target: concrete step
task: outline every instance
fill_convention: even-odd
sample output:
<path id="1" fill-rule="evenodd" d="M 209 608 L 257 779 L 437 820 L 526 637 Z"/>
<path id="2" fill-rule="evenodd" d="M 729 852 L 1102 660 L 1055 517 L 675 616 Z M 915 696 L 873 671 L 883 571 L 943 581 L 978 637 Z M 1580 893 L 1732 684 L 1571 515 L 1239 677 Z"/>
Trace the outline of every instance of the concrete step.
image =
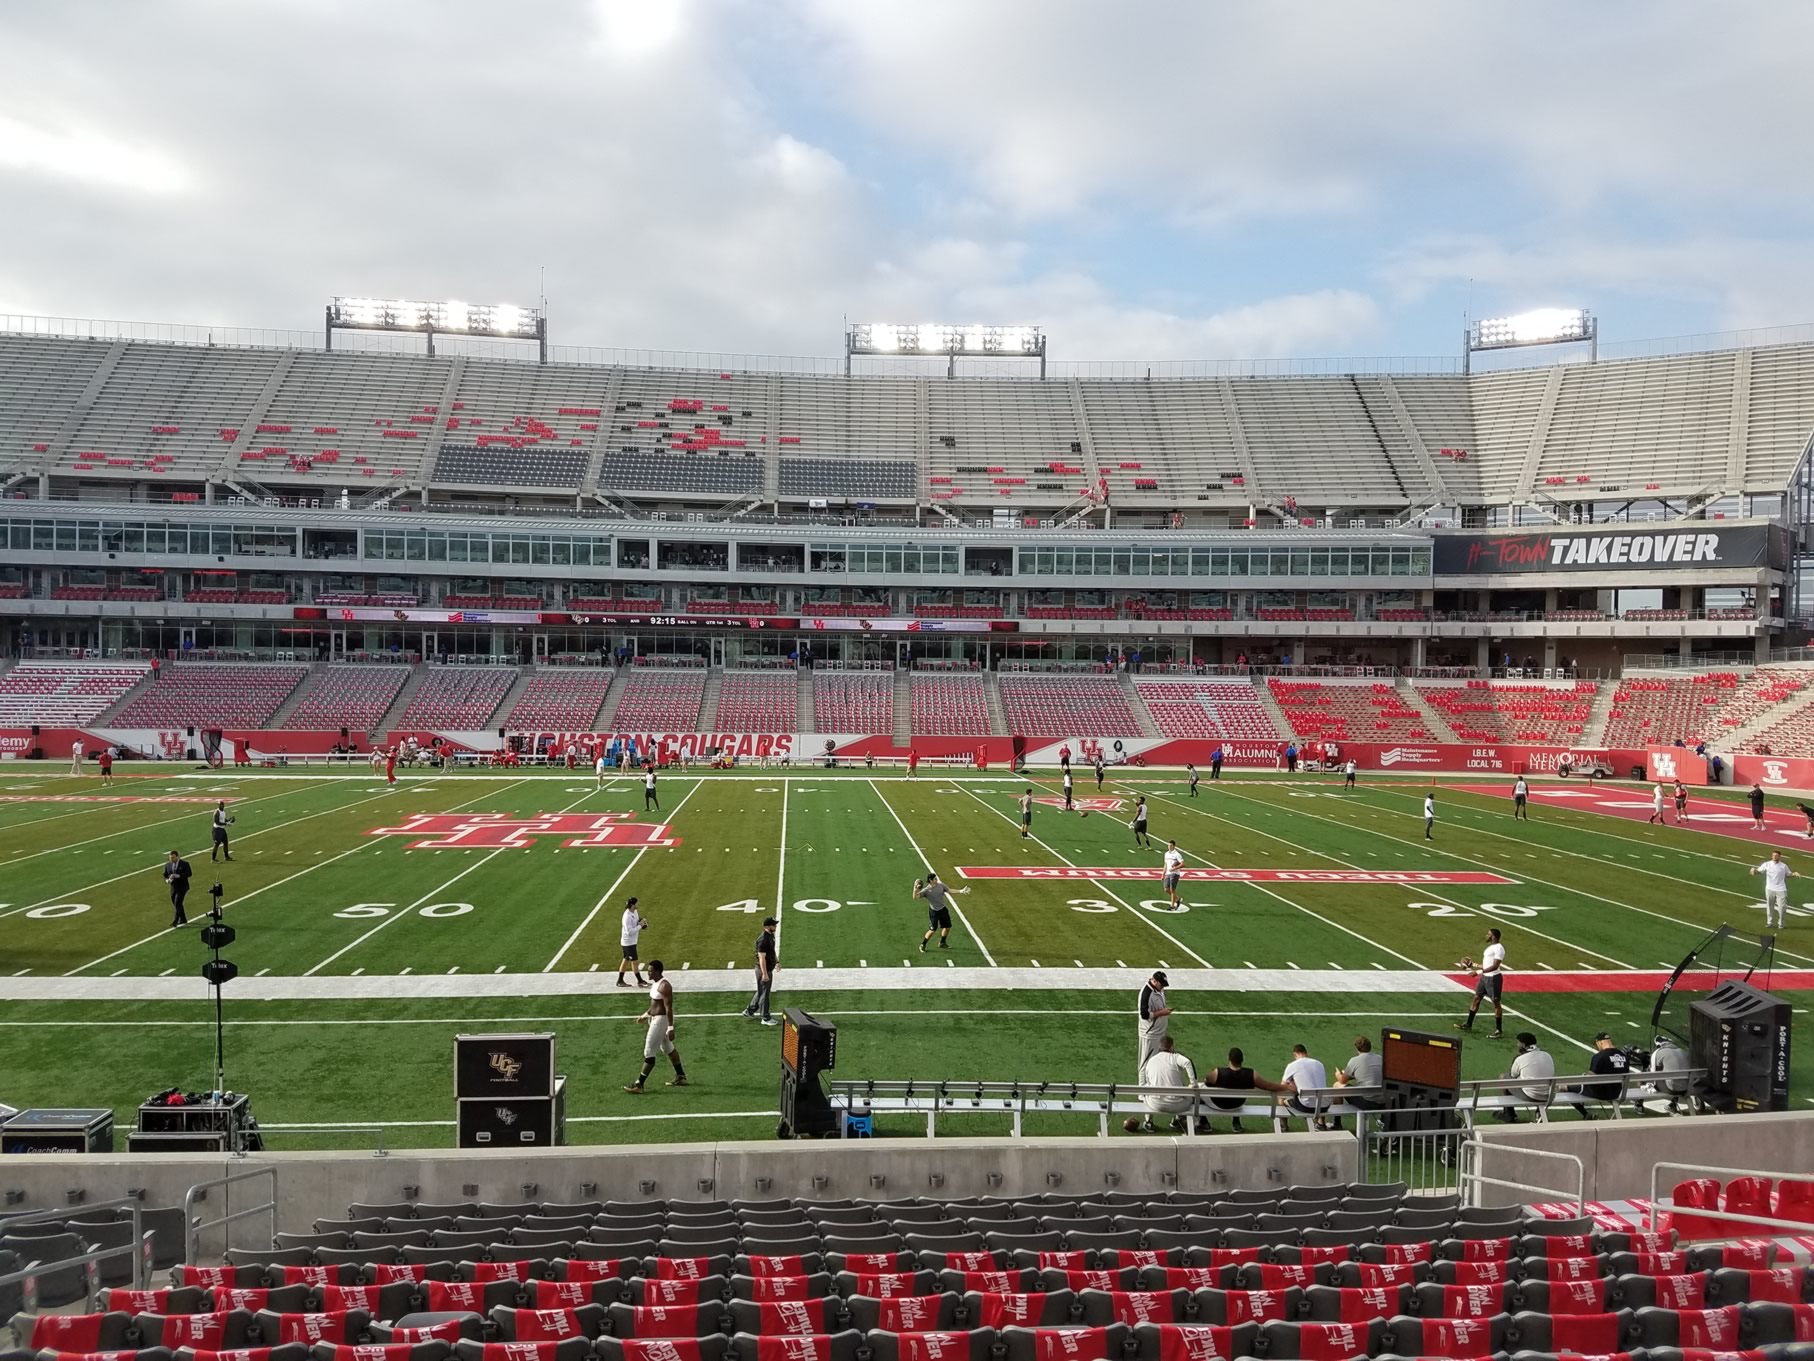
<path id="1" fill-rule="evenodd" d="M 1140 696 L 1132 675 L 1125 671 L 1118 673 L 1121 688 L 1143 736 L 1150 738 L 1159 738 L 1163 735 Z"/>
<path id="2" fill-rule="evenodd" d="M 629 666 L 619 667 L 607 692 L 599 713 L 595 721 L 597 732 L 611 732 L 616 712 L 621 700 L 629 671 Z"/>
<path id="3" fill-rule="evenodd" d="M 711 732 L 715 730 L 723 682 L 723 670 L 714 667 L 708 670 L 698 721 L 699 732 Z"/>
<path id="4" fill-rule="evenodd" d="M 1397 690 L 1408 706 L 1415 710 L 1423 717 L 1426 728 L 1438 742 L 1457 742 L 1461 740 L 1446 719 L 1431 706 L 1409 678 L 1400 677 L 1397 682 Z"/>
<path id="5" fill-rule="evenodd" d="M 518 677 L 492 716 L 490 726 L 504 726 L 508 716 L 513 710 L 527 688 L 534 673 L 534 668 L 524 667 L 519 670 Z"/>
<path id="6" fill-rule="evenodd" d="M 427 673 L 425 666 L 417 665 L 410 668 L 411 674 L 399 691 L 393 703 L 374 727 L 373 736 L 381 743 L 384 739 L 384 735 L 400 724 L 402 716 L 424 681 Z"/>
<path id="7" fill-rule="evenodd" d="M 911 671 L 902 667 L 894 672 L 893 742 L 898 748 L 910 745 L 912 736 L 911 721 Z"/>
<path id="8" fill-rule="evenodd" d="M 1002 736 L 1010 735 L 996 679 L 993 673 L 987 673 L 984 677 L 990 724 L 991 735 Z"/>
<path id="9" fill-rule="evenodd" d="M 1291 728 L 1284 712 L 1277 703 L 1263 677 L 1254 677 L 1253 682 L 1255 691 L 1262 708 L 1266 711 L 1277 729 L 1281 739 L 1291 735 Z"/>
<path id="10" fill-rule="evenodd" d="M 802 669 L 797 672 L 797 732 L 808 733 L 816 731 L 815 716 L 813 673 L 808 669 Z"/>

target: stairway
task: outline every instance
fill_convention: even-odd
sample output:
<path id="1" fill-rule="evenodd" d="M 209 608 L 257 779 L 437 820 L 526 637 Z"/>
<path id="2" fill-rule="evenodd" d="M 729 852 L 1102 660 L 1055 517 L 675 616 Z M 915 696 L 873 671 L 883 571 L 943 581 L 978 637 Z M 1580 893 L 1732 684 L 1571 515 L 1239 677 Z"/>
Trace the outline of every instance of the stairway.
<path id="1" fill-rule="evenodd" d="M 997 736 L 1005 736 L 1010 735 L 994 673 L 985 673 L 983 677 L 988 708 L 990 733 Z"/>
<path id="2" fill-rule="evenodd" d="M 601 733 L 611 732 L 616 711 L 620 703 L 630 670 L 628 666 L 618 668 L 595 720 L 595 730 Z"/>
<path id="3" fill-rule="evenodd" d="M 128 690 L 113 703 L 90 720 L 90 725 L 98 727 L 109 726 L 126 707 L 144 695 L 154 684 L 160 672 L 148 669 L 143 678 Z"/>
<path id="4" fill-rule="evenodd" d="M 698 731 L 709 733 L 715 731 L 719 706 L 723 683 L 723 669 L 713 667 L 708 670 L 698 721 Z"/>
<path id="5" fill-rule="evenodd" d="M 505 726 L 507 718 L 517 705 L 535 672 L 533 667 L 520 667 L 514 683 L 492 715 L 488 727 Z"/>
<path id="6" fill-rule="evenodd" d="M 1150 738 L 1162 738 L 1162 734 L 1139 694 L 1132 675 L 1124 670 L 1119 673 L 1120 686 L 1143 736 Z"/>
<path id="7" fill-rule="evenodd" d="M 893 741 L 896 747 L 910 746 L 912 735 L 911 712 L 911 671 L 903 668 L 894 672 Z"/>
<path id="8" fill-rule="evenodd" d="M 1462 741 L 1443 716 L 1432 708 L 1409 678 L 1401 677 L 1397 681 L 1397 692 L 1407 706 L 1417 711 L 1423 719 L 1425 727 L 1434 740 L 1442 742 L 1457 742 Z"/>
<path id="9" fill-rule="evenodd" d="M 268 729 L 281 729 L 324 672 L 326 664 L 318 662 L 311 665 L 308 672 L 302 680 L 292 691 L 264 725 Z"/>
<path id="10" fill-rule="evenodd" d="M 1292 735 L 1291 726 L 1284 712 L 1278 704 L 1264 678 L 1254 677 L 1253 682 L 1257 699 L 1274 724 L 1281 739 Z"/>
<path id="11" fill-rule="evenodd" d="M 1614 694 L 1617 688 L 1617 682 L 1600 682 L 1582 735 L 1582 745 L 1594 746 L 1599 744 L 1610 720 Z"/>
<path id="12" fill-rule="evenodd" d="M 813 672 L 809 669 L 800 669 L 797 673 L 797 732 L 808 733 L 817 731 L 815 723 Z"/>
<path id="13" fill-rule="evenodd" d="M 374 727 L 372 736 L 381 742 L 392 729 L 400 724 L 402 716 L 426 678 L 427 670 L 425 666 L 417 665 L 410 668 L 411 673 L 389 708 Z"/>

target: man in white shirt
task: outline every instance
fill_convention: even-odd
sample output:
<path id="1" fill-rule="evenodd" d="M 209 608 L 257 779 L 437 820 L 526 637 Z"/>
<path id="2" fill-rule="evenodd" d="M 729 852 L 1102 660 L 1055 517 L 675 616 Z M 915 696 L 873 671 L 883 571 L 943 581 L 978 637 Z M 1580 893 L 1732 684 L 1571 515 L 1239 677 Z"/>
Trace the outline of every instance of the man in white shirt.
<path id="1" fill-rule="evenodd" d="M 72 744 L 72 761 L 70 774 L 78 776 L 82 774 L 82 766 L 84 754 L 84 744 L 78 739 Z"/>
<path id="2" fill-rule="evenodd" d="M 660 806 L 657 791 L 657 779 L 655 770 L 652 765 L 645 773 L 644 789 L 645 797 L 645 811 L 652 807 L 659 812 Z"/>
<path id="3" fill-rule="evenodd" d="M 1173 838 L 1169 843 L 1163 859 L 1164 875 L 1164 885 L 1173 911 L 1180 911 L 1180 887 L 1182 870 L 1184 866 L 1184 856 L 1178 847 L 1176 842 Z"/>
<path id="4" fill-rule="evenodd" d="M 1351 790 L 1356 787 L 1357 769 L 1357 762 L 1350 757 L 1344 767 L 1344 790 Z"/>
<path id="5" fill-rule="evenodd" d="M 1781 851 L 1773 851 L 1769 860 L 1753 867 L 1749 873 L 1753 875 L 1762 874 L 1764 878 L 1764 904 L 1767 926 L 1786 928 L 1787 880 L 1794 872 L 1783 859 Z"/>
<path id="6" fill-rule="evenodd" d="M 1555 1078 L 1556 1072 L 1553 1057 L 1540 1047 L 1534 1032 L 1521 1032 L 1515 1037 L 1519 1051 L 1505 1077 L 1513 1079 L 1542 1079 Z M 1540 1083 L 1514 1090 L 1509 1094 L 1546 1104 L 1553 1093 L 1550 1085 Z M 1504 1122 L 1516 1122 L 1518 1118 L 1515 1109 L 1508 1108 L 1495 1112 L 1495 1118 Z"/>
<path id="7" fill-rule="evenodd" d="M 1326 1122 L 1313 1106 L 1295 1099 L 1298 1092 L 1324 1089 L 1329 1086 L 1325 1064 L 1309 1055 L 1306 1046 L 1301 1043 L 1293 1046 L 1291 1062 L 1287 1064 L 1281 1076 L 1281 1087 L 1287 1093 L 1289 1106 L 1307 1117 L 1314 1117 L 1313 1124 L 1316 1129 L 1326 1129 Z"/>
<path id="8" fill-rule="evenodd" d="M 1192 1091 L 1197 1081 L 1193 1064 L 1187 1057 L 1175 1051 L 1173 1038 L 1167 1034 L 1159 1038 L 1157 1047 L 1143 1067 L 1140 1080 L 1143 1087 L 1180 1089 L 1176 1096 L 1150 1094 L 1142 1098 L 1149 1111 L 1174 1117 L 1172 1123 L 1174 1129 L 1183 1129 L 1183 1115 L 1195 1105 Z M 1152 1129 L 1150 1117 L 1142 1123 L 1130 1117 L 1125 1127 Z"/>
<path id="9" fill-rule="evenodd" d="M 1436 812 L 1433 791 L 1427 793 L 1424 801 L 1423 814 L 1425 825 L 1425 840 L 1433 840 L 1433 828 L 1436 817 Z"/>
<path id="10" fill-rule="evenodd" d="M 629 986 L 624 977 L 626 969 L 633 970 L 637 985 L 646 985 L 648 980 L 643 976 L 638 958 L 640 932 L 649 925 L 638 909 L 638 899 L 633 896 L 628 899 L 621 919 L 620 938 L 621 957 L 616 982 L 617 987 Z"/>
<path id="11" fill-rule="evenodd" d="M 1528 783 L 1523 775 L 1519 775 L 1515 781 L 1512 793 L 1514 804 L 1514 820 L 1528 820 Z"/>
<path id="12" fill-rule="evenodd" d="M 1488 928 L 1485 948 L 1478 968 L 1468 960 L 1461 961 L 1461 967 L 1476 977 L 1474 996 L 1465 1020 L 1457 1023 L 1457 1028 L 1465 1032 L 1471 1032 L 1476 1015 L 1483 999 L 1491 998 L 1496 1026 L 1489 1038 L 1502 1039 L 1503 1015 L 1502 1001 L 1505 953 L 1499 928 Z"/>
<path id="13" fill-rule="evenodd" d="M 1660 782 L 1653 787 L 1653 812 L 1647 820 L 1647 824 L 1663 825 L 1664 821 L 1666 793 Z"/>
<path id="14" fill-rule="evenodd" d="M 601 749 L 594 761 L 595 777 L 595 787 L 602 788 L 606 776 L 607 766 L 607 760 Z"/>

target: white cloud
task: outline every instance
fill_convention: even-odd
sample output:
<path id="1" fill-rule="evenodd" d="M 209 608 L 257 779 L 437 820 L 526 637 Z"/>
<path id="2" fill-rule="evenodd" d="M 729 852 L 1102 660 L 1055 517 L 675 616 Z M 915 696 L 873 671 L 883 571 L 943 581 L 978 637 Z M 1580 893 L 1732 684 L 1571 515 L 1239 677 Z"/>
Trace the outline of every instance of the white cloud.
<path id="1" fill-rule="evenodd" d="M 182 162 L 156 146 L 137 142 L 94 128 L 73 125 L 60 117 L 55 127 L 0 113 L 0 171 L 51 177 L 105 189 L 157 195 L 181 193 L 192 187 L 193 176 Z"/>

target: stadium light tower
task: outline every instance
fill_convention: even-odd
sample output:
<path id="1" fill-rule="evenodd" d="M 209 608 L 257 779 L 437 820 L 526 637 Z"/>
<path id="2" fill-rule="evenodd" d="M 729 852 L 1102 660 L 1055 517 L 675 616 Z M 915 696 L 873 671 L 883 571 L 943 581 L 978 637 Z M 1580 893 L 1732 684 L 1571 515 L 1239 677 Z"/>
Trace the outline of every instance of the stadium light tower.
<path id="1" fill-rule="evenodd" d="M 326 306 L 326 349 L 331 350 L 334 330 L 387 331 L 425 333 L 429 356 L 433 357 L 435 334 L 471 335 L 538 342 L 540 363 L 547 363 L 547 333 L 545 316 L 539 308 L 502 304 L 471 304 L 461 301 L 430 302 L 336 296 Z"/>
<path id="2" fill-rule="evenodd" d="M 954 377 L 957 357 L 1038 359 L 1040 379 L 1046 377 L 1046 338 L 1037 326 L 1028 325 L 852 323 L 846 333 L 846 377 L 851 376 L 853 357 L 891 355 L 922 356 L 945 355 L 948 359 L 948 377 Z"/>
<path id="3" fill-rule="evenodd" d="M 1590 362 L 1597 359 L 1597 320 L 1587 309 L 1546 308 L 1506 317 L 1486 319 L 1472 323 L 1464 333 L 1464 373 L 1470 371 L 1472 354 L 1481 351 L 1585 342 L 1590 345 Z"/>

